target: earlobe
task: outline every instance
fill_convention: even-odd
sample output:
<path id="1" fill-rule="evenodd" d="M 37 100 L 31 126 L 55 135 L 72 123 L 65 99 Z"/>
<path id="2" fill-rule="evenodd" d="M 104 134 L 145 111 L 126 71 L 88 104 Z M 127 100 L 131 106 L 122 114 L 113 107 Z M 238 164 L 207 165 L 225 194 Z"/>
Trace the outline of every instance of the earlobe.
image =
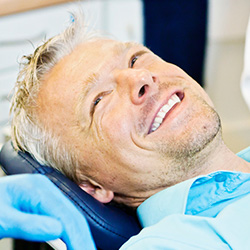
<path id="1" fill-rule="evenodd" d="M 103 189 L 97 189 L 95 195 L 93 197 L 100 201 L 102 203 L 108 203 L 112 201 L 114 197 L 114 193 L 112 191 Z"/>
<path id="2" fill-rule="evenodd" d="M 113 191 L 104 189 L 104 188 L 96 183 L 93 184 L 89 182 L 84 182 L 80 184 L 79 183 L 79 187 L 89 194 L 102 203 L 109 203 L 114 198 L 114 194 Z"/>

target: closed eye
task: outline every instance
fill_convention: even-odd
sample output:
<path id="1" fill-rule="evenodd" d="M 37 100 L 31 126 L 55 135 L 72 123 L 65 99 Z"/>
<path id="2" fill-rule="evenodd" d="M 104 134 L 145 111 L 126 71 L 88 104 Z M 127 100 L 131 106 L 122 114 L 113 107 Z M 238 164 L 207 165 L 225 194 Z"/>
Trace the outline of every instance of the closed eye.
<path id="1" fill-rule="evenodd" d="M 91 105 L 90 113 L 92 117 L 95 111 L 96 107 L 103 98 L 104 93 L 103 92 L 99 94 L 98 94 L 93 101 Z"/>
<path id="2" fill-rule="evenodd" d="M 138 51 L 132 55 L 129 61 L 129 65 L 127 65 L 131 68 L 133 68 L 133 67 L 138 59 L 139 59 L 139 57 L 146 53 L 148 53 L 148 51 L 146 50 L 142 50 Z"/>
<path id="3" fill-rule="evenodd" d="M 95 111 L 97 105 L 100 103 L 104 96 L 109 94 L 113 91 L 112 90 L 110 91 L 105 91 L 98 94 L 94 99 L 91 105 L 90 112 L 91 117 L 92 117 Z"/>
<path id="4" fill-rule="evenodd" d="M 100 102 L 103 97 L 104 96 L 101 96 L 99 97 L 95 100 L 93 105 L 95 106 Z"/>
<path id="5" fill-rule="evenodd" d="M 136 56 L 132 58 L 130 65 L 130 66 L 132 69 L 135 63 L 139 57 L 140 56 Z"/>

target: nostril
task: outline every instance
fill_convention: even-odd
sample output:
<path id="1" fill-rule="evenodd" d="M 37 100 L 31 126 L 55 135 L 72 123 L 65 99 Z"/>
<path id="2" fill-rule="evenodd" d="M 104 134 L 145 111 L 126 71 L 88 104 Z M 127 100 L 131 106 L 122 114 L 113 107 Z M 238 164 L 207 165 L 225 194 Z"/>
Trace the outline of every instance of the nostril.
<path id="1" fill-rule="evenodd" d="M 142 86 L 138 94 L 138 97 L 142 97 L 145 93 L 146 89 L 145 90 L 146 86 L 145 84 L 144 86 Z"/>

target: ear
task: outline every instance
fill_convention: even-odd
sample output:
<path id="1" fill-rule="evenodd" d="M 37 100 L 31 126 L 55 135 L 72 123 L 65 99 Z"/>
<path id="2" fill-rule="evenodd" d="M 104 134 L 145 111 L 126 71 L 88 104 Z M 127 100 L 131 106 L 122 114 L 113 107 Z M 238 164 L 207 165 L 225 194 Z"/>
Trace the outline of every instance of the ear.
<path id="1" fill-rule="evenodd" d="M 97 183 L 93 181 L 87 181 L 80 184 L 79 183 L 79 187 L 89 194 L 102 203 L 108 203 L 114 198 L 114 194 L 113 191 L 105 189 L 100 185 Z"/>

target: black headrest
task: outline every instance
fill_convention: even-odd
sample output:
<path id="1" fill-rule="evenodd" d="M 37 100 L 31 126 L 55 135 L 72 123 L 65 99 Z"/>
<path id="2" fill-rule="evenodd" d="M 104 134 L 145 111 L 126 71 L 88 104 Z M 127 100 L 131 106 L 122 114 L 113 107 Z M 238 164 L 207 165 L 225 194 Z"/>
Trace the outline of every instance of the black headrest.
<path id="1" fill-rule="evenodd" d="M 0 164 L 3 170 L 7 175 L 27 173 L 39 173 L 47 176 L 77 207 L 87 219 L 97 248 L 104 250 L 109 249 L 107 250 L 117 249 L 132 236 L 139 233 L 141 229 L 136 217 L 126 212 L 120 208 L 107 204 L 106 205 L 101 203 L 85 192 L 77 185 L 66 177 L 60 172 L 50 167 L 41 165 L 33 158 L 28 153 L 14 150 L 11 142 L 7 142 L 2 148 L 0 154 Z"/>

